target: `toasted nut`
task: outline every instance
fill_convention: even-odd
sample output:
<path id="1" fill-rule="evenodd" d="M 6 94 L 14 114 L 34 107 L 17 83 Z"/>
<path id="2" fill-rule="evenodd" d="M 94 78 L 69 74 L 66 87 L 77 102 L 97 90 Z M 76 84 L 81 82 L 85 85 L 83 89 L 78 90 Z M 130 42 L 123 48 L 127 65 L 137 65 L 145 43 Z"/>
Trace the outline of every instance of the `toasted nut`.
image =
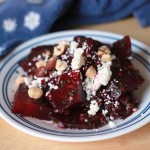
<path id="1" fill-rule="evenodd" d="M 102 56 L 104 53 L 100 50 L 98 50 L 98 56 Z"/>
<path id="2" fill-rule="evenodd" d="M 69 45 L 70 45 L 68 41 L 64 40 L 61 41 L 57 44 L 61 45 L 62 44 L 66 46 L 64 47 L 69 47 Z"/>
<path id="3" fill-rule="evenodd" d="M 59 44 L 58 46 L 54 47 L 54 51 L 53 55 L 56 56 L 58 56 L 64 53 L 66 48 L 65 44 Z"/>
<path id="4" fill-rule="evenodd" d="M 106 54 L 111 54 L 111 51 L 109 49 L 105 49 L 104 52 Z"/>
<path id="5" fill-rule="evenodd" d="M 44 57 L 48 57 L 48 58 L 52 55 L 51 51 L 47 50 L 46 51 L 42 53 L 43 58 Z"/>
<path id="6" fill-rule="evenodd" d="M 64 71 L 68 66 L 66 62 L 65 61 L 61 61 L 59 58 L 56 63 L 55 69 L 59 71 Z"/>
<path id="7" fill-rule="evenodd" d="M 53 54 L 48 50 L 45 51 L 47 52 L 43 53 L 47 56 L 51 56 Z"/>
<path id="8" fill-rule="evenodd" d="M 19 87 L 20 84 L 24 83 L 24 76 L 20 76 L 16 79 L 16 83 Z"/>
<path id="9" fill-rule="evenodd" d="M 104 46 L 99 47 L 98 50 L 98 51 L 101 50 L 99 51 L 103 51 L 107 49 L 108 49 L 108 47 L 104 45 Z"/>
<path id="10" fill-rule="evenodd" d="M 108 62 L 112 60 L 112 58 L 110 54 L 103 54 L 102 57 L 102 61 L 104 62 Z"/>
<path id="11" fill-rule="evenodd" d="M 92 66 L 90 67 L 89 67 L 85 74 L 87 76 L 85 77 L 92 78 L 95 76 L 96 72 L 95 68 Z"/>
<path id="12" fill-rule="evenodd" d="M 28 89 L 28 95 L 30 98 L 37 99 L 41 98 L 43 94 L 43 90 L 39 88 L 35 87 L 31 87 L 33 88 Z"/>
<path id="13" fill-rule="evenodd" d="M 46 62 L 44 61 L 38 61 L 36 64 L 37 69 L 38 68 L 45 67 L 46 66 Z"/>

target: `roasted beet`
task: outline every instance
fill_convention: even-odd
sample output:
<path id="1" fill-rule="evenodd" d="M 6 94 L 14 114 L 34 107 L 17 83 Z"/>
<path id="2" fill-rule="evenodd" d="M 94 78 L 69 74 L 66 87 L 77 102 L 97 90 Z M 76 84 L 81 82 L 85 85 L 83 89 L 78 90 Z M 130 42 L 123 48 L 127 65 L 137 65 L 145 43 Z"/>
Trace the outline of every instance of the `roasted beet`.
<path id="1" fill-rule="evenodd" d="M 51 59 L 47 61 L 45 68 L 48 70 L 50 70 L 50 71 L 55 69 L 56 62 L 56 58 L 51 58 Z"/>
<path id="2" fill-rule="evenodd" d="M 130 57 L 132 53 L 131 50 L 131 44 L 130 37 L 129 36 L 125 36 L 124 38 L 113 43 L 112 50 L 115 55 L 119 58 L 125 58 Z"/>
<path id="3" fill-rule="evenodd" d="M 81 76 L 80 72 L 74 71 L 70 71 L 61 75 L 51 79 L 52 81 L 50 82 L 56 86 L 56 89 L 54 88 L 51 90 L 50 91 L 47 98 L 48 100 L 58 112 L 63 112 L 70 107 L 79 104 L 77 105 L 81 105 L 81 103 L 85 102 L 85 98 L 83 89 L 82 88 L 82 83 Z M 52 86 L 51 83 L 50 86 Z"/>
<path id="4" fill-rule="evenodd" d="M 50 114 L 54 111 L 52 107 L 43 97 L 37 100 L 35 100 L 29 97 L 27 92 L 28 90 L 27 86 L 23 84 L 21 84 L 18 89 L 15 95 L 14 101 L 13 104 L 12 112 L 16 114 L 21 114 L 22 116 L 26 116 L 33 117 L 41 119 L 49 119 L 52 118 L 48 115 Z"/>
<path id="5" fill-rule="evenodd" d="M 36 68 L 35 71 L 34 75 L 38 77 L 46 77 L 48 74 L 48 72 L 46 68 L 44 67 L 40 67 L 42 68 Z"/>
<path id="6" fill-rule="evenodd" d="M 48 46 L 40 46 L 33 48 L 30 54 L 25 58 L 20 61 L 19 64 L 24 70 L 26 72 L 27 72 L 28 75 L 34 75 L 36 68 L 35 64 L 37 61 L 43 57 L 42 54 L 43 53 L 47 51 L 47 50 L 51 52 L 52 54 L 53 52 L 53 47 L 55 47 L 50 45 Z"/>

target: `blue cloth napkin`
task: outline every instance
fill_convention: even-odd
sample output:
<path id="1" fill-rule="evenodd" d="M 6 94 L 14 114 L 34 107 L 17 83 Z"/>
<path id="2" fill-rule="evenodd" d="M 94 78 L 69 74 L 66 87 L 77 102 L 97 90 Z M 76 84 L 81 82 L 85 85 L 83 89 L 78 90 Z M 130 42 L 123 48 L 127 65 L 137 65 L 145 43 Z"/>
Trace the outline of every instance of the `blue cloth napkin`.
<path id="1" fill-rule="evenodd" d="M 0 0 L 0 58 L 5 55 L 14 48 L 14 47 L 23 42 L 34 37 L 50 32 L 52 28 L 56 30 L 61 30 L 68 27 L 73 25 L 101 23 L 115 21 L 132 15 L 135 16 L 143 27 L 150 25 L 150 0 L 91 0 Z"/>

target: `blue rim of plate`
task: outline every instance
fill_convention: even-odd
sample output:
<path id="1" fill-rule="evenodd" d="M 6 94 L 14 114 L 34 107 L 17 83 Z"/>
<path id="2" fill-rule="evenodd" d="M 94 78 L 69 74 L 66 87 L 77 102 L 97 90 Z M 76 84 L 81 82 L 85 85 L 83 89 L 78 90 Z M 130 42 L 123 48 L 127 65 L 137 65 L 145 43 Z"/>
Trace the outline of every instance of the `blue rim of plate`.
<path id="1" fill-rule="evenodd" d="M 15 115 L 16 117 L 25 122 L 29 125 L 33 125 L 31 126 L 38 128 L 36 129 L 35 129 L 20 122 L 7 113 L 0 103 L 0 106 L 5 113 L 12 119 L 19 123 L 21 125 L 36 131 L 47 134 L 59 136 L 79 137 L 88 136 L 93 136 L 102 135 L 119 131 L 120 130 L 127 128 L 141 121 L 150 115 L 150 113 L 149 113 L 145 116 L 136 122 L 133 123 L 129 125 L 128 124 L 136 120 L 142 116 L 142 114 L 145 114 L 150 108 L 150 103 L 148 103 L 148 104 L 138 115 L 122 124 L 119 125 L 114 128 L 111 128 L 103 130 L 97 131 L 99 130 L 90 130 L 88 133 L 86 129 L 85 133 L 84 131 L 80 132 L 70 132 L 65 130 L 65 132 L 62 131 L 64 130 L 58 131 L 54 130 L 45 128 L 37 125 L 18 115 Z M 8 98 L 8 83 L 11 76 L 17 68 L 18 66 L 18 62 L 15 63 L 15 64 L 7 73 L 5 77 L 5 79 L 2 84 L 3 84 L 2 94 L 5 102 L 10 112 L 11 110 L 11 104 Z M 55 38 L 48 38 L 31 44 L 23 48 L 17 52 L 12 55 L 7 61 L 5 61 L 0 69 L 1 72 L 2 70 L 7 63 L 15 56 L 21 52 L 24 51 L 29 48 L 46 41 L 57 39 L 61 37 L 62 38 L 63 36 L 64 39 L 69 37 L 73 37 L 79 34 L 75 34 L 71 35 L 70 33 L 70 35 L 54 37 Z M 142 63 L 149 72 L 150 72 L 150 64 L 144 58 L 139 55 L 135 53 L 133 53 L 133 57 L 135 58 Z M 101 38 L 105 38 L 113 40 L 118 40 L 119 38 L 108 36 L 91 34 L 87 34 L 87 36 L 84 32 L 84 36 L 96 37 Z M 131 44 L 135 47 L 139 49 L 148 55 L 150 55 L 147 51 L 135 44 Z M 22 57 L 20 60 L 23 59 Z M 124 126 L 127 125 L 129 126 Z"/>

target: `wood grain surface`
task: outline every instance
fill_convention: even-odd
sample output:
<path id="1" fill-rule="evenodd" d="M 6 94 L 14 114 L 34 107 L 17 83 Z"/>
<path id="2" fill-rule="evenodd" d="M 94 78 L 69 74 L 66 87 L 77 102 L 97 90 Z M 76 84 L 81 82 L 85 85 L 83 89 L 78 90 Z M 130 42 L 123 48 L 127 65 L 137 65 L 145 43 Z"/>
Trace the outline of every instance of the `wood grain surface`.
<path id="1" fill-rule="evenodd" d="M 150 150 L 150 124 L 148 124 L 137 130 L 128 134 L 115 138 L 101 141 L 84 143 L 75 143 L 59 142 L 46 140 L 29 135 L 18 130 L 14 128 L 8 124 L 3 120 L 0 117 L 0 150 L 112 150 L 110 149 L 117 150 Z M 74 27 L 70 28 L 73 29 L 82 29 L 97 30 L 101 30 L 128 35 L 141 41 L 148 45 L 150 45 L 150 27 L 146 28 L 141 28 L 138 23 L 134 18 L 131 18 L 123 20 L 116 22 L 99 25 L 82 26 Z"/>

